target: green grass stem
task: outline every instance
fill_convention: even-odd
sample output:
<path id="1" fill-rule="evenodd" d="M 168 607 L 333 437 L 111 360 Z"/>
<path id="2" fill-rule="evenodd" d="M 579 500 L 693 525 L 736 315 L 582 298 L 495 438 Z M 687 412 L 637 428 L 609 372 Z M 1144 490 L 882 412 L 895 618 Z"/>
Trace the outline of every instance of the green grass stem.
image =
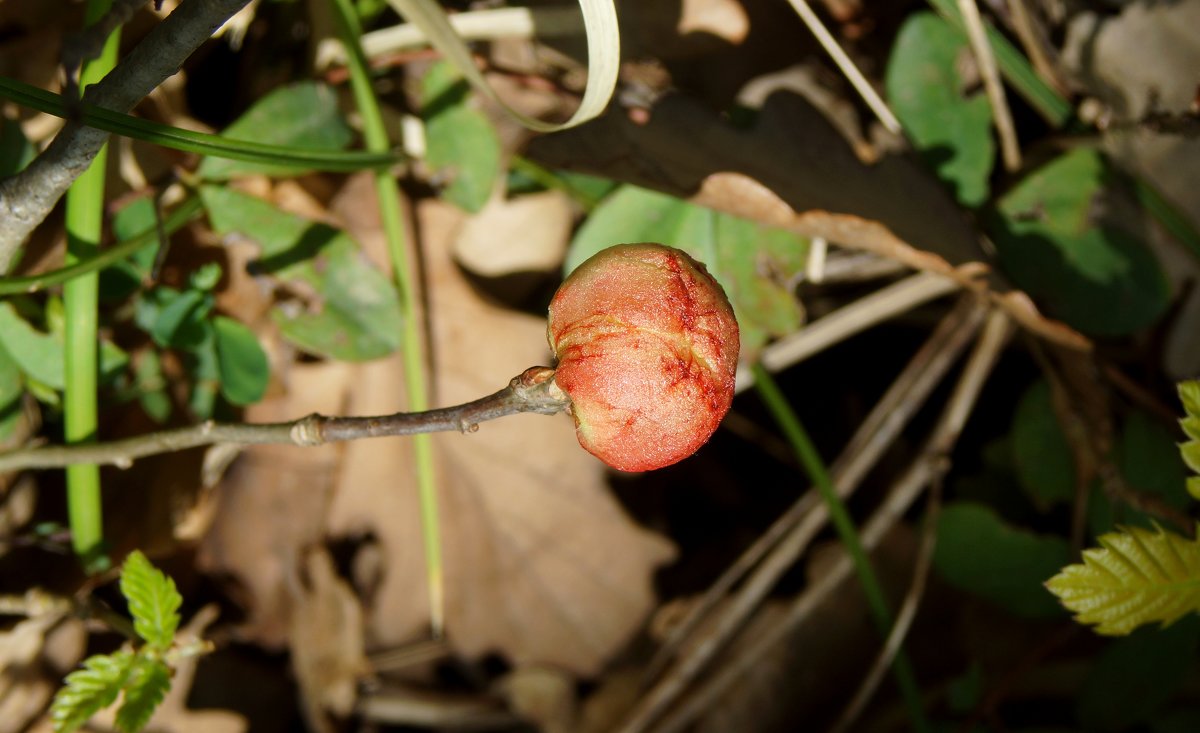
<path id="1" fill-rule="evenodd" d="M 863 545 L 853 520 L 833 485 L 824 463 L 795 412 L 770 373 L 760 363 L 753 366 L 756 389 L 824 501 L 838 536 L 853 562 L 873 620 L 883 638 L 887 637 L 893 622 L 880 584 Z M 893 661 L 892 670 L 900 689 L 914 729 L 920 731 L 929 731 L 929 726 L 924 714 L 920 693 L 910 662 L 904 652 L 900 650 Z"/>
<path id="2" fill-rule="evenodd" d="M 403 159 L 403 153 L 391 150 L 381 152 L 324 150 L 236 140 L 157 123 L 83 102 L 80 106 L 81 121 L 88 126 L 115 134 L 177 150 L 215 157 L 280 166 L 292 166 L 299 170 L 346 172 L 392 166 Z M 17 104 L 60 117 L 67 117 L 61 96 L 0 75 L 0 99 L 7 99 Z"/>
<path id="3" fill-rule="evenodd" d="M 396 179 L 389 171 L 376 170 L 375 181 L 381 217 L 395 279 L 401 294 L 405 323 L 403 341 L 406 387 L 411 411 L 428 410 L 428 389 L 426 381 L 424 351 L 418 315 L 420 311 L 415 277 L 410 268 L 399 188 Z M 444 625 L 444 575 L 432 443 L 430 435 L 412 436 L 420 501 L 432 630 L 435 636 L 441 636 Z M 381 153 L 391 148 L 380 107 L 371 84 L 369 67 L 360 43 L 362 31 L 350 0 L 332 0 L 335 19 L 347 53 L 351 87 L 362 121 L 365 143 L 369 151 Z"/>
<path id="4" fill-rule="evenodd" d="M 98 423 L 97 387 L 98 383 L 98 272 L 89 272 L 64 284 L 65 336 L 64 440 L 68 443 L 95 441 Z M 107 144 L 99 152 L 86 171 L 75 180 L 66 195 L 67 266 L 96 256 L 103 231 Z M 95 463 L 69 466 L 66 471 L 68 517 L 74 550 L 89 572 L 102 571 L 107 565 L 103 543 L 103 522 L 99 468 Z M 80 90 L 103 78 L 116 64 L 120 34 L 119 29 L 109 35 L 99 56 L 83 64 L 80 74 Z M 85 11 L 85 24 L 92 25 L 105 15 L 111 6 L 111 0 L 88 0 Z"/>

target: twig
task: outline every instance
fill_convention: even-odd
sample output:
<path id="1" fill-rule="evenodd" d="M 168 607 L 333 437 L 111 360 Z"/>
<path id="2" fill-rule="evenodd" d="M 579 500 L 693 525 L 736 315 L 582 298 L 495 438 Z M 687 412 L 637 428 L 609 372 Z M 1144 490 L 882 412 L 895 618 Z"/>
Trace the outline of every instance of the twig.
<path id="1" fill-rule="evenodd" d="M 919 272 L 870 294 L 807 325 L 802 329 L 768 346 L 762 353 L 761 362 L 766 369 L 776 372 L 800 362 L 819 352 L 891 317 L 959 289 L 959 285 L 949 278 L 926 272 Z M 754 378 L 750 368 L 742 366 L 738 371 L 736 388 L 739 392 L 754 385 Z"/>
<path id="2" fill-rule="evenodd" d="M 130 19 L 139 7 L 145 4 L 145 0 L 115 0 L 108 11 L 95 22 L 64 41 L 62 55 L 62 63 L 66 77 L 64 93 L 68 106 L 78 103 L 78 74 L 84 63 L 99 57 L 111 33 Z"/>
<path id="3" fill-rule="evenodd" d="M 888 131 L 896 135 L 904 135 L 901 123 L 865 77 L 829 32 L 805 0 L 788 0 L 806 25 L 872 111 Z"/>
<path id="4" fill-rule="evenodd" d="M 248 0 L 184 0 L 173 13 L 160 23 L 100 82 L 88 88 L 83 97 L 85 101 L 110 110 L 126 112 L 168 77 L 177 72 L 182 62 Z M 106 132 L 69 122 L 44 152 L 19 173 L 0 182 L 0 274 L 7 273 L 21 244 L 49 212 L 74 180 L 85 170 L 109 136 Z"/>
<path id="5" fill-rule="evenodd" d="M 628 733 L 645 730 L 672 705 L 724 647 L 821 529 L 829 518 L 814 492 L 807 492 L 717 580 L 665 645 L 651 666 L 652 672 L 663 668 L 686 639 L 740 578 L 758 565 L 716 621 L 712 632 L 696 644 L 644 696 L 621 729 Z M 949 369 L 978 327 L 983 312 L 971 298 L 965 298 L 939 325 L 881 399 L 832 466 L 831 475 L 841 497 L 848 497 Z"/>
<path id="6" fill-rule="evenodd" d="M 912 582 L 889 635 L 854 697 L 847 705 L 839 719 L 831 729 L 830 733 L 843 733 L 849 730 L 865 709 L 900 649 L 915 617 L 926 586 L 936 543 L 936 528 L 941 502 L 941 481 L 934 479 L 932 486 Z"/>
<path id="7" fill-rule="evenodd" d="M 197 425 L 162 431 L 106 443 L 30 448 L 0 454 L 0 473 L 17 470 L 54 468 L 83 463 L 129 467 L 134 459 L 201 446 L 222 443 L 253 444 L 288 444 L 307 447 L 333 442 L 373 437 L 410 435 L 446 431 L 472 432 L 477 429 L 478 423 L 517 413 L 553 414 L 566 410 L 569 402 L 552 378 L 555 371 L 547 367 L 532 367 L 513 379 L 507 387 L 489 396 L 460 405 L 419 412 L 372 417 L 328 417 L 315 414 L 290 422 L 262 424 L 221 424 L 209 421 Z"/>
<path id="8" fill-rule="evenodd" d="M 1048 41 L 1041 28 L 1036 25 L 1035 20 L 1027 5 L 1025 0 L 1008 0 L 1008 7 L 1011 13 L 1013 29 L 1021 42 L 1035 69 L 1047 84 L 1061 95 L 1066 96 L 1067 89 L 1047 51 Z"/>
<path id="9" fill-rule="evenodd" d="M 987 97 L 992 108 L 994 122 L 1000 142 L 1002 157 L 1006 170 L 1011 172 L 1019 169 L 1021 165 L 1021 156 L 1011 115 L 1007 102 L 994 55 L 987 39 L 981 16 L 974 0 L 957 0 L 972 51 L 977 61 Z"/>
<path id="10" fill-rule="evenodd" d="M 861 536 L 865 547 L 874 548 L 931 481 L 944 474 L 948 468 L 947 457 L 976 401 L 983 384 L 1012 332 L 1011 324 L 1002 311 L 993 310 L 949 401 L 922 452 L 902 477 L 895 482 L 887 497 L 863 528 Z M 677 733 L 690 725 L 770 650 L 780 645 L 788 634 L 806 620 L 837 587 L 850 576 L 853 566 L 848 556 L 843 555 L 813 584 L 796 599 L 774 628 L 750 644 L 746 645 L 713 676 L 686 698 L 685 702 L 654 728 L 655 733 Z"/>

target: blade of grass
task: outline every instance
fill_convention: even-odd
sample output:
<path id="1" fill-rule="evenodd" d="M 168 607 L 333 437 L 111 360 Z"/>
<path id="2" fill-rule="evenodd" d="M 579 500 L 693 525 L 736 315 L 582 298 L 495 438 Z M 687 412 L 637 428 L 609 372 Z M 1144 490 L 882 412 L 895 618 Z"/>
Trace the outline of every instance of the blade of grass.
<path id="1" fill-rule="evenodd" d="M 98 273 L 92 272 L 73 279 L 64 285 L 65 331 L 64 440 L 68 443 L 95 441 L 98 424 Z M 108 569 L 103 547 L 103 522 L 99 468 L 95 463 L 69 466 L 66 471 L 68 513 L 73 549 L 89 573 Z M 106 144 L 95 157 L 87 170 L 74 181 L 67 193 L 65 218 L 68 243 L 66 261 L 70 265 L 95 256 L 102 236 L 107 152 Z M 81 90 L 103 78 L 116 65 L 120 34 L 119 27 L 109 35 L 99 56 L 83 64 L 79 81 Z M 111 0 L 88 0 L 85 11 L 85 24 L 92 25 L 101 19 L 111 7 Z"/>
<path id="2" fill-rule="evenodd" d="M 872 617 L 882 636 L 886 639 L 892 626 L 892 618 L 879 582 L 870 562 L 852 518 L 837 493 L 821 458 L 799 419 L 772 376 L 760 363 L 753 365 L 756 389 L 824 501 L 840 540 L 854 565 Z M 929 727 L 924 714 L 919 689 L 907 655 L 900 651 L 894 657 L 892 670 L 902 694 L 913 728 L 919 731 L 928 731 Z"/>
<path id="3" fill-rule="evenodd" d="M 180 151 L 244 161 L 291 166 L 299 169 L 338 172 L 351 172 L 364 169 L 388 167 L 402 160 L 403 154 L 386 149 L 378 151 L 328 151 L 235 140 L 161 124 L 84 103 L 81 107 L 81 121 L 90 127 Z M 17 104 L 60 117 L 66 117 L 61 96 L 6 77 L 0 77 L 0 98 L 11 100 Z"/>
<path id="4" fill-rule="evenodd" d="M 395 178 L 386 171 L 376 170 L 375 181 L 378 203 L 394 275 L 401 295 L 405 323 L 403 343 L 406 387 L 410 412 L 428 410 L 424 352 L 418 315 L 420 311 L 415 274 L 411 272 L 398 185 Z M 422 521 L 432 632 L 435 637 L 441 637 L 444 624 L 444 577 L 431 437 L 423 433 L 413 438 Z M 366 147 L 373 151 L 384 151 L 390 147 L 380 108 L 371 85 L 369 67 L 359 41 L 362 31 L 350 0 L 332 0 L 335 18 L 348 58 L 352 91 L 361 117 Z"/>
<path id="5" fill-rule="evenodd" d="M 71 280 L 85 274 L 95 272 L 123 259 L 145 246 L 158 242 L 158 230 L 153 227 L 144 232 L 105 249 L 94 256 L 79 260 L 68 266 L 45 273 L 22 277 L 0 278 L 0 296 L 36 292 Z M 190 196 L 163 219 L 163 229 L 166 236 L 176 232 L 202 210 L 202 204 L 197 196 Z"/>
<path id="6" fill-rule="evenodd" d="M 1001 33 L 989 24 L 986 28 L 987 40 L 991 47 L 1003 76 L 1029 104 L 1033 106 L 1044 119 L 1056 128 L 1061 128 L 1073 117 L 1070 103 L 1051 87 L 1038 75 L 1024 55 Z M 929 4 L 958 30 L 966 34 L 965 25 L 956 0 L 928 0 Z"/>

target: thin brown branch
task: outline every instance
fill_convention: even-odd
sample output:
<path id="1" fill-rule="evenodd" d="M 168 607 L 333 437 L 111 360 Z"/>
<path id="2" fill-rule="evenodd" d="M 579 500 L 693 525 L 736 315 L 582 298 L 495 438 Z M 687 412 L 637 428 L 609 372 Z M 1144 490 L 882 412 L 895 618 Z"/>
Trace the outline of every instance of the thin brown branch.
<path id="1" fill-rule="evenodd" d="M 126 112 L 167 78 L 177 72 L 184 61 L 249 0 L 183 0 L 174 12 L 157 25 L 133 51 L 123 59 L 103 80 L 87 89 L 83 97 L 85 101 L 110 110 Z M 0 181 L 0 274 L 7 273 L 20 246 L 50 211 L 76 178 L 86 169 L 109 137 L 109 133 L 70 122 L 62 129 L 47 149 L 18 174 Z"/>
<path id="2" fill-rule="evenodd" d="M 989 43 L 978 8 L 974 0 L 958 0 L 958 6 L 963 19 L 971 48 L 977 62 L 987 97 L 992 108 L 994 122 L 1000 142 L 1002 157 L 1006 170 L 1015 171 L 1021 167 L 1021 155 L 1011 114 L 1007 102 L 996 61 Z"/>
<path id="3" fill-rule="evenodd" d="M 941 481 L 935 478 L 932 485 L 912 581 L 889 634 L 857 692 L 832 728 L 830 733 L 843 733 L 851 728 L 863 712 L 898 654 L 914 620 L 926 587 L 936 542 L 936 527 L 941 505 Z"/>
<path id="4" fill-rule="evenodd" d="M 554 369 L 546 367 L 532 367 L 513 379 L 507 387 L 489 396 L 460 405 L 419 412 L 370 417 L 328 417 L 315 414 L 290 422 L 263 424 L 221 424 L 208 421 L 197 425 L 157 432 L 106 443 L 29 448 L 0 454 L 0 473 L 17 470 L 55 468 L 84 463 L 127 467 L 137 458 L 215 444 L 287 444 L 307 446 L 372 437 L 395 436 L 448 431 L 473 432 L 481 422 L 523 412 L 553 414 L 566 410 L 570 402 L 553 380 Z"/>

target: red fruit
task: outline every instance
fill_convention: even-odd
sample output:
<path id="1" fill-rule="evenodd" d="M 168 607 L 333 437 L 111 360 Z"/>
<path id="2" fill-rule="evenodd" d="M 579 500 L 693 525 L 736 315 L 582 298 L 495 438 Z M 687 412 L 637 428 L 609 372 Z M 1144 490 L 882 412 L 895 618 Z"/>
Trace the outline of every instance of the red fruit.
<path id="1" fill-rule="evenodd" d="M 739 346 L 739 329 L 725 292 L 701 264 L 680 250 L 658 244 L 621 244 L 602 251 L 581 264 L 562 284 L 549 306 L 548 337 L 558 361 L 555 381 L 570 397 L 580 445 L 609 465 L 624 471 L 646 471 L 673 464 L 691 455 L 710 438 L 732 403 Z"/>

